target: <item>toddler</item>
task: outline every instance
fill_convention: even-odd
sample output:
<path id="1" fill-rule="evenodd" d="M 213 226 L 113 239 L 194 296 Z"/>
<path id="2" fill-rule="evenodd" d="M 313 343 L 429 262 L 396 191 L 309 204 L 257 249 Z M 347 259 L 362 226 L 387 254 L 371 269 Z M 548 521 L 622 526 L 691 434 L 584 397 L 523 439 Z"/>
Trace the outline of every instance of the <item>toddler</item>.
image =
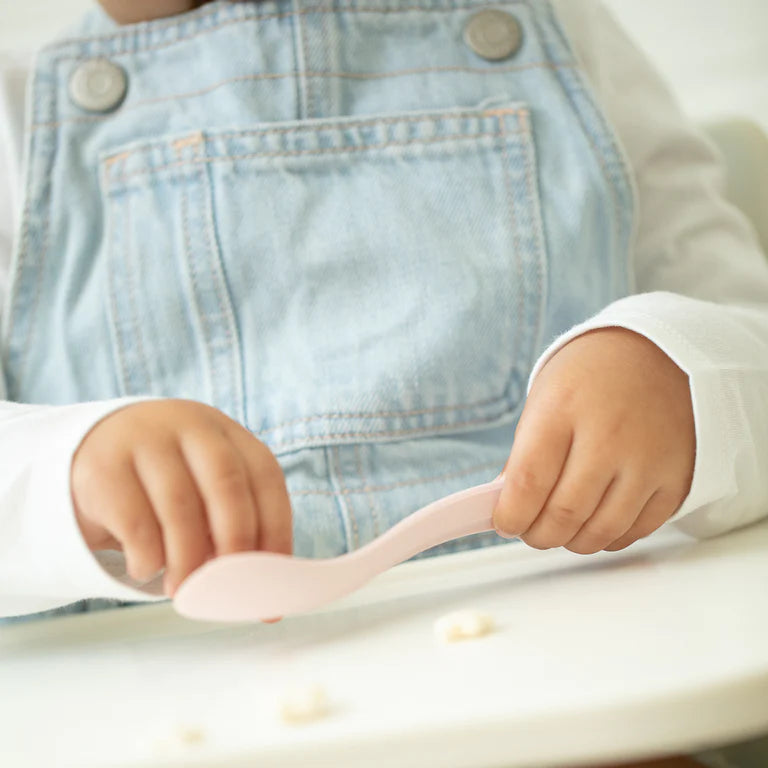
<path id="1" fill-rule="evenodd" d="M 768 267 L 747 221 L 722 197 L 721 168 L 709 143 L 683 115 L 653 69 L 597 0 L 511 0 L 490 5 L 472 0 L 350 0 L 193 3 L 180 0 L 104 0 L 33 61 L 7 60 L 0 79 L 0 297 L 2 308 L 0 447 L 0 615 L 31 617 L 169 598 L 187 575 L 212 556 L 255 549 L 326 558 L 360 547 L 411 512 L 444 495 L 490 480 L 504 467 L 505 484 L 493 517 L 498 531 L 445 544 L 437 552 L 502 543 L 513 536 L 536 548 L 563 547 L 580 554 L 623 549 L 668 522 L 700 538 L 752 523 L 768 510 Z"/>

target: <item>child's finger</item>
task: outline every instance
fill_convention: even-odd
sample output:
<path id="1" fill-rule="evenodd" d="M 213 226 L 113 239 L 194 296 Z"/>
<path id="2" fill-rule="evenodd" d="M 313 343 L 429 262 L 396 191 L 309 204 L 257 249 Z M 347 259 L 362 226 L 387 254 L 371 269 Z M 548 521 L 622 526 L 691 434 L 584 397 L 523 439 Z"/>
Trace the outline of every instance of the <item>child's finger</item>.
<path id="1" fill-rule="evenodd" d="M 258 530 L 257 507 L 251 491 L 247 470 L 241 455 L 227 435 L 215 430 L 205 430 L 198 432 L 184 434 L 181 443 L 181 450 L 196 482 L 198 490 L 204 502 L 208 525 L 215 547 L 217 556 L 236 552 L 256 550 Z"/>
<path id="2" fill-rule="evenodd" d="M 580 447 L 578 435 L 571 446 L 565 465 L 554 489 L 546 501 L 542 510 L 526 532 L 523 539 L 526 544 L 535 548 L 542 549 L 563 546 L 574 538 L 586 521 L 593 515 L 612 479 L 612 470 L 603 462 L 596 462 L 594 453 L 585 447 Z"/>
<path id="3" fill-rule="evenodd" d="M 258 530 L 258 550 L 287 554 L 291 554 L 293 550 L 292 509 L 282 469 L 268 447 L 259 441 L 243 428 L 234 428 L 228 433 L 239 450 L 246 466 L 252 494 L 255 500 L 259 519 Z"/>
<path id="4" fill-rule="evenodd" d="M 505 473 L 505 480 L 493 516 L 494 525 L 500 534 L 512 537 L 525 533 L 538 515 L 557 481 L 570 449 L 572 438 L 571 426 L 564 427 L 562 421 L 553 418 L 543 410 L 529 415 L 518 427 Z"/>
<path id="5" fill-rule="evenodd" d="M 651 534 L 667 521 L 679 507 L 683 500 L 664 489 L 657 489 L 645 504 L 640 514 L 629 529 L 604 549 L 608 551 L 617 551 L 626 547 L 638 540 Z"/>
<path id="6" fill-rule="evenodd" d="M 98 510 L 100 524 L 119 542 L 125 556 L 128 573 L 135 579 L 140 580 L 149 578 L 164 566 L 165 560 L 163 536 L 150 501 L 132 464 L 127 463 L 115 468 L 114 474 L 107 471 L 91 478 L 83 506 L 84 515 L 88 516 L 88 509 Z"/>
<path id="7" fill-rule="evenodd" d="M 580 554 L 593 554 L 602 550 L 623 535 L 633 526 L 650 495 L 646 479 L 625 472 L 615 477 L 595 511 L 578 532 L 565 546 L 568 550 Z"/>
<path id="8" fill-rule="evenodd" d="M 205 509 L 194 479 L 181 452 L 175 443 L 145 448 L 135 456 L 135 466 L 161 528 L 164 545 L 166 573 L 165 578 L 166 593 L 170 594 L 191 572 L 204 563 L 210 549 Z"/>

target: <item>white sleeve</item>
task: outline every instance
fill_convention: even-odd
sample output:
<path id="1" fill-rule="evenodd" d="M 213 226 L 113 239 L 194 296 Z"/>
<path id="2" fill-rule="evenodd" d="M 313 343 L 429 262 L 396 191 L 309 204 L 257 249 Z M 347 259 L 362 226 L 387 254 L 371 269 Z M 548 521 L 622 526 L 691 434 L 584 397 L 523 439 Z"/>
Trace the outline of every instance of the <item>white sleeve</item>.
<path id="1" fill-rule="evenodd" d="M 89 597 L 103 597 L 134 601 L 162 598 L 161 578 L 157 577 L 143 585 L 130 579 L 115 553 L 94 555 L 86 546 L 75 517 L 70 488 L 70 469 L 73 455 L 85 435 L 98 421 L 119 408 L 146 399 L 133 397 L 62 406 L 28 405 L 5 402 L 0 403 L 0 569 L 0 616 L 9 616 L 46 610 Z M 118 566 L 111 576 L 108 571 L 113 563 Z"/>
<path id="2" fill-rule="evenodd" d="M 671 521 L 684 532 L 701 537 L 712 536 L 768 516 L 768 265 L 749 221 L 724 199 L 724 171 L 720 157 L 705 136 L 682 114 L 663 80 L 605 8 L 598 2 L 571 3 L 560 0 L 557 10 L 596 94 L 616 132 L 634 174 L 639 207 L 633 263 L 637 294 L 621 299 L 553 341 L 538 360 L 529 379 L 529 388 L 542 365 L 568 341 L 587 330 L 609 326 L 625 327 L 646 336 L 670 356 L 689 376 L 698 444 L 690 493 Z"/>

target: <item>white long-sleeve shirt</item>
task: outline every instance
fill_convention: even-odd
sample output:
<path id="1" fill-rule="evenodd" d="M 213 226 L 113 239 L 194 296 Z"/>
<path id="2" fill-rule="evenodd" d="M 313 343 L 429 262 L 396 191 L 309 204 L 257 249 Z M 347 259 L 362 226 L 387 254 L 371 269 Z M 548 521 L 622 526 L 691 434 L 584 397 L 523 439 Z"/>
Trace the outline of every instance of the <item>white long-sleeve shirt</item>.
<path id="1" fill-rule="evenodd" d="M 637 294 L 621 299 L 552 342 L 533 368 L 531 381 L 546 360 L 570 338 L 589 329 L 619 325 L 643 334 L 667 353 L 689 375 L 698 448 L 690 493 L 670 523 L 697 537 L 715 535 L 768 516 L 768 266 L 749 222 L 723 198 L 723 170 L 712 146 L 681 113 L 662 79 L 598 0 L 554 0 L 556 10 L 597 97 L 613 125 L 633 173 L 638 205 L 632 264 Z M 122 554 L 89 552 L 75 520 L 69 485 L 71 458 L 87 431 L 104 416 L 137 397 L 57 407 L 9 403 L 0 389 L 0 616 L 36 612 L 91 596 L 147 601 L 162 597 L 159 578 L 141 586 L 126 575 Z M 25 87 L 32 65 L 32 55 L 0 58 L 0 308 L 6 295 L 13 236 L 19 220 Z"/>

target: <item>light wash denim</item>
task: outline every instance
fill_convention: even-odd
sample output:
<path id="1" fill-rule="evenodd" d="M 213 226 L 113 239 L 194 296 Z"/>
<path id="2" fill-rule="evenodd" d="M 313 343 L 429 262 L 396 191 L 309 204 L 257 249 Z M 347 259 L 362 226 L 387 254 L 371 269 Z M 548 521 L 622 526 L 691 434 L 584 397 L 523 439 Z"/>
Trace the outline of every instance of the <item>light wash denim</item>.
<path id="1" fill-rule="evenodd" d="M 509 453 L 533 362 L 555 336 L 632 290 L 629 260 L 635 200 L 624 159 L 547 1 L 496 2 L 523 25 L 523 46 L 511 59 L 483 60 L 462 38 L 467 21 L 488 4 L 464 0 L 334 0 L 330 2 L 280 0 L 256 3 L 216 2 L 175 18 L 119 28 L 94 9 L 68 37 L 43 50 L 37 60 L 31 97 L 25 200 L 2 336 L 2 358 L 11 400 L 59 404 L 136 394 L 191 398 L 215 406 L 247 427 L 275 453 L 285 473 L 293 507 L 295 550 L 301 556 L 328 557 L 362 546 L 410 513 L 437 498 L 496 477 Z M 129 88 L 121 106 L 107 114 L 86 113 L 69 97 L 68 81 L 79 64 L 103 57 L 125 69 Z M 491 533 L 449 543 L 438 553 L 505 542 Z M 78 603 L 45 615 L 121 603 L 99 600 Z"/>

